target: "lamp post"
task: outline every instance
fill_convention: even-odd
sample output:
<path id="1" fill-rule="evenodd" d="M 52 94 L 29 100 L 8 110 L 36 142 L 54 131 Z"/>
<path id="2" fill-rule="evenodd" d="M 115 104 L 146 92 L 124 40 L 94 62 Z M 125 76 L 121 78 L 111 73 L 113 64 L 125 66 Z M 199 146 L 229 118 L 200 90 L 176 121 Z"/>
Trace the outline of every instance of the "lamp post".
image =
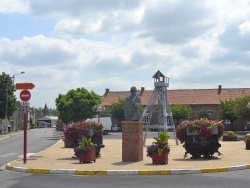
<path id="1" fill-rule="evenodd" d="M 6 102 L 5 113 L 5 117 L 8 117 L 8 88 L 9 90 L 8 86 L 9 82 L 7 80 L 6 93 Z M 10 78 L 12 79 L 12 83 L 14 86 L 14 80 L 16 75 L 22 74 L 26 73 L 23 71 L 22 72 L 15 74 L 11 77 Z"/>
<path id="2" fill-rule="evenodd" d="M 100 123 L 100 113 L 102 109 L 101 106 L 99 106 L 97 107 L 98 117 L 98 123 Z"/>
<path id="3" fill-rule="evenodd" d="M 96 105 L 92 107 L 92 109 L 93 111 L 98 113 L 98 123 L 100 123 L 100 115 L 101 111 L 104 111 L 105 109 L 105 107 L 99 104 L 100 105 Z"/>

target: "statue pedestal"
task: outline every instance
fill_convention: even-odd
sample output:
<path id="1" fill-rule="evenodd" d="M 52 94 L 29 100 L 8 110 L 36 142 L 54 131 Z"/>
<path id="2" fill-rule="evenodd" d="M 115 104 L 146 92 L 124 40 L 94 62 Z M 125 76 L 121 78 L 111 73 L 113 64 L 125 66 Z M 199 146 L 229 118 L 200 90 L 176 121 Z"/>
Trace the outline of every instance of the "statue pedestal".
<path id="1" fill-rule="evenodd" d="M 143 159 L 143 122 L 139 121 L 122 121 L 122 161 L 125 162 L 135 162 L 142 161 Z"/>

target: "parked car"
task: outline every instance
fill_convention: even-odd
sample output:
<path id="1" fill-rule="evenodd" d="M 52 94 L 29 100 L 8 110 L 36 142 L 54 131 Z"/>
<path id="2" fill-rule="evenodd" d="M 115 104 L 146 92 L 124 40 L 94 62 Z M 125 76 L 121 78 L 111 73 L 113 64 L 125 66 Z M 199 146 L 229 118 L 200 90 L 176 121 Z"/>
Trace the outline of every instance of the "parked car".
<path id="1" fill-rule="evenodd" d="M 118 132 L 122 132 L 122 126 L 120 125 L 118 125 Z"/>
<path id="2" fill-rule="evenodd" d="M 113 132 L 117 132 L 118 131 L 118 127 L 117 124 L 113 124 L 111 127 L 111 131 Z"/>

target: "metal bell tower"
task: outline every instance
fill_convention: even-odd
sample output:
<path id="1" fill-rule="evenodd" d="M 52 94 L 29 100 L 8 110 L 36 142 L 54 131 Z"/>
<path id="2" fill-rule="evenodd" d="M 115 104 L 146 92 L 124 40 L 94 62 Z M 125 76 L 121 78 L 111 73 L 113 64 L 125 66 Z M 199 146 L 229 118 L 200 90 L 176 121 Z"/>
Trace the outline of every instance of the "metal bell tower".
<path id="1" fill-rule="evenodd" d="M 169 87 L 169 78 L 166 77 L 158 70 L 153 77 L 154 79 L 154 84 L 155 88 L 154 89 L 151 97 L 148 104 L 145 108 L 143 112 L 140 120 L 145 122 L 145 119 L 147 119 L 146 123 L 147 123 L 146 127 L 146 131 L 144 135 L 144 146 L 146 141 L 149 128 L 152 116 L 156 112 L 158 116 L 158 135 L 161 129 L 166 131 L 169 129 L 173 129 L 174 136 L 176 141 L 177 146 L 178 144 L 178 140 L 177 140 L 175 127 L 172 114 L 170 105 L 168 104 L 167 91 L 167 87 Z"/>

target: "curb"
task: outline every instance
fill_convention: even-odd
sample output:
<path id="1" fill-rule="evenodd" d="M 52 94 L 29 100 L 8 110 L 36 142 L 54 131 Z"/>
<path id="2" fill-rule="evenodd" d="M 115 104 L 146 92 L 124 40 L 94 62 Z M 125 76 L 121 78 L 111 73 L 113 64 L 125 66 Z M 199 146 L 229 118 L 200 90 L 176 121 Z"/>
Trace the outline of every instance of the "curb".
<path id="1" fill-rule="evenodd" d="M 36 168 L 30 168 L 18 167 L 12 166 L 10 161 L 10 163 L 6 164 L 5 169 L 11 171 L 26 173 L 45 174 L 62 174 L 67 175 L 65 174 L 72 175 L 93 175 L 97 176 L 102 175 L 114 176 L 119 175 L 175 175 L 194 174 L 211 173 L 226 172 L 250 169 L 250 164 L 242 165 L 231 166 L 227 167 L 213 168 L 191 169 L 180 169 L 158 170 L 88 170 L 66 169 L 58 169 Z M 59 139 L 59 141 L 54 144 L 54 145 L 58 144 L 61 140 L 59 135 L 58 135 L 55 130 L 54 132 Z M 45 150 L 48 149 L 47 147 Z"/>
<path id="2" fill-rule="evenodd" d="M 212 173 L 233 171 L 250 169 L 250 164 L 246 165 L 231 166 L 227 167 L 215 168 L 193 169 L 182 169 L 162 170 L 109 170 L 101 171 L 103 170 L 97 171 L 86 170 L 68 169 L 51 169 L 37 168 L 33 168 L 13 167 L 9 162 L 6 166 L 6 170 L 8 170 L 18 172 L 28 173 L 45 174 L 60 174 L 81 175 L 107 175 L 111 176 L 118 175 L 174 175 L 193 174 Z"/>

